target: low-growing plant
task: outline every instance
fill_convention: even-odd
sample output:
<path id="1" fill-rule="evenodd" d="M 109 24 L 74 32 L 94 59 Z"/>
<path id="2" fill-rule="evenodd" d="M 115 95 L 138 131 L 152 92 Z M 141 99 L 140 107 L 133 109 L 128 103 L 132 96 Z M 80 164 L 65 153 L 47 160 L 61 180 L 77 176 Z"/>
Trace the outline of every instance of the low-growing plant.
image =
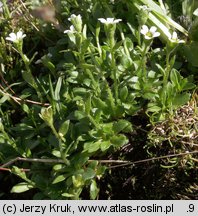
<path id="1" fill-rule="evenodd" d="M 37 45 L 29 52 L 31 45 L 25 42 L 29 36 L 26 31 L 18 28 L 11 32 L 6 31 L 7 35 L 1 39 L 3 41 L 0 52 L 2 60 L 1 66 L 0 105 L 1 118 L 0 127 L 0 146 L 2 169 L 15 164 L 9 171 L 24 180 L 14 186 L 11 191 L 17 193 L 23 192 L 36 188 L 40 191 L 34 195 L 34 199 L 80 199 L 83 191 L 89 188 L 90 198 L 97 199 L 99 192 L 98 182 L 108 168 L 107 164 L 121 162 L 116 160 L 106 160 L 107 155 L 113 152 L 129 142 L 129 135 L 135 130 L 130 117 L 142 113 L 148 115 L 150 122 L 154 124 L 173 114 L 175 110 L 188 102 L 191 95 L 189 91 L 195 88 L 193 76 L 184 77 L 180 73 L 180 68 L 176 67 L 176 52 L 185 44 L 184 40 L 178 38 L 174 28 L 187 35 L 187 31 L 181 26 L 170 18 L 155 1 L 128 1 L 127 6 L 129 10 L 136 8 L 137 21 L 133 23 L 118 14 L 114 18 L 114 9 L 118 3 L 124 7 L 122 2 L 113 3 L 84 0 L 82 9 L 76 1 L 66 1 L 62 0 L 59 5 L 53 4 L 58 15 L 56 22 L 51 22 L 44 26 L 39 27 L 42 34 L 38 36 L 34 34 L 32 40 L 38 40 Z M 8 51 L 13 55 L 12 59 L 4 60 L 4 56 Z M 38 45 L 43 39 L 47 38 L 42 51 Z M 11 13 L 4 8 L 4 16 L 8 19 Z M 57 33 L 57 35 L 48 35 L 47 28 Z M 64 22 L 62 17 L 70 15 L 68 20 Z M 97 7 L 104 8 L 104 12 L 98 11 Z M 90 4 L 89 10 L 85 10 L 85 6 Z M 164 44 L 158 40 L 160 35 Z M 127 25 L 123 23 L 123 19 L 127 20 Z M 33 20 L 32 27 L 36 28 Z M 4 66 L 6 60 L 9 65 Z M 167 21 L 169 25 L 165 25 Z"/>

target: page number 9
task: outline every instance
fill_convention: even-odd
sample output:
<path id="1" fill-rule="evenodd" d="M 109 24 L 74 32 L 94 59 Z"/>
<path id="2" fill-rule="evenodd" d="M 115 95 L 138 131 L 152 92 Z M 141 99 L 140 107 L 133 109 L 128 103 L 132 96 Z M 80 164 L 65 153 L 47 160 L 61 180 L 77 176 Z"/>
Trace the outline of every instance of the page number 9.
<path id="1" fill-rule="evenodd" d="M 189 208 L 188 212 L 194 212 L 194 204 L 189 204 Z"/>

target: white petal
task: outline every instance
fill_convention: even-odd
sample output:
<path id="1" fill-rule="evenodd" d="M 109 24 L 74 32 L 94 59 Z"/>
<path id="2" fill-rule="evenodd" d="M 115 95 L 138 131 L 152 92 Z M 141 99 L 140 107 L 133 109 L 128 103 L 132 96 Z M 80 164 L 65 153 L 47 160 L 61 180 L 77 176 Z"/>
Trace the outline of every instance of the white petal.
<path id="1" fill-rule="evenodd" d="M 174 31 L 172 35 L 172 39 L 175 40 L 177 40 L 178 36 L 177 38 L 177 33 Z"/>
<path id="2" fill-rule="evenodd" d="M 65 30 L 64 33 L 74 33 L 75 31 L 75 29 L 73 25 L 71 25 L 69 30 Z"/>
<path id="3" fill-rule="evenodd" d="M 113 23 L 118 23 L 123 20 L 121 19 L 117 19 L 113 21 L 115 22 Z"/>
<path id="4" fill-rule="evenodd" d="M 17 40 L 17 37 L 15 33 L 11 33 L 9 34 L 10 38 L 14 41 Z"/>
<path id="5" fill-rule="evenodd" d="M 22 38 L 26 37 L 26 34 L 24 34 L 23 33 Z"/>
<path id="6" fill-rule="evenodd" d="M 142 28 L 140 32 L 142 33 L 140 34 L 146 35 L 147 31 L 146 31 L 143 29 Z"/>
<path id="7" fill-rule="evenodd" d="M 72 19 L 76 18 L 76 15 L 74 14 L 73 13 L 70 17 L 70 19 Z"/>
<path id="8" fill-rule="evenodd" d="M 149 40 L 153 38 L 147 35 L 145 35 L 145 39 Z"/>
<path id="9" fill-rule="evenodd" d="M 21 39 L 23 34 L 22 31 L 18 31 L 16 34 L 17 39 Z"/>
<path id="10" fill-rule="evenodd" d="M 71 17 L 67 19 L 70 21 L 76 17 L 76 16 L 77 15 L 73 14 L 70 16 Z"/>
<path id="11" fill-rule="evenodd" d="M 111 24 L 114 23 L 114 18 L 107 18 L 107 23 Z"/>
<path id="12" fill-rule="evenodd" d="M 153 37 L 159 37 L 160 35 L 160 33 L 159 32 L 155 32 L 153 35 Z"/>
<path id="13" fill-rule="evenodd" d="M 71 31 L 75 31 L 75 29 L 73 25 L 71 25 L 70 28 Z"/>
<path id="14" fill-rule="evenodd" d="M 141 31 L 140 32 L 144 35 L 146 35 L 147 34 L 149 30 L 147 26 L 145 25 L 143 25 Z"/>
<path id="15" fill-rule="evenodd" d="M 98 20 L 102 23 L 106 23 L 107 21 L 103 18 L 99 18 Z"/>
<path id="16" fill-rule="evenodd" d="M 185 41 L 183 40 L 179 40 L 178 43 L 185 43 Z"/>
<path id="17" fill-rule="evenodd" d="M 150 29 L 150 31 L 153 35 L 156 31 L 158 29 L 154 26 L 153 25 Z"/>
<path id="18" fill-rule="evenodd" d="M 6 40 L 12 41 L 14 40 L 10 37 L 6 37 Z"/>
<path id="19" fill-rule="evenodd" d="M 154 33 L 153 37 L 159 37 L 161 35 L 159 34 L 161 33 L 157 32 L 155 33 Z"/>
<path id="20" fill-rule="evenodd" d="M 144 25 L 143 24 L 142 29 L 145 30 L 147 33 L 149 31 L 148 26 Z"/>

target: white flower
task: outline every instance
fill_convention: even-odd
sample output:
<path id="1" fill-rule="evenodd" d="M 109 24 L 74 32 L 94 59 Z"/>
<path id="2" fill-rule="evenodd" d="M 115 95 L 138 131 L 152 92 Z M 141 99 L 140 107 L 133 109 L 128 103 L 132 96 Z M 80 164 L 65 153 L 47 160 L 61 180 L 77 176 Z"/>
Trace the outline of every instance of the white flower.
<path id="1" fill-rule="evenodd" d="M 68 19 L 72 24 L 73 25 L 72 29 L 70 28 L 71 31 L 65 32 L 66 33 L 73 33 L 75 32 L 71 32 L 75 29 L 77 32 L 81 32 L 82 28 L 82 18 L 80 14 L 78 15 L 72 14 Z"/>
<path id="2" fill-rule="evenodd" d="M 114 18 L 108 18 L 106 19 L 102 18 L 97 19 L 102 23 L 107 25 L 111 24 L 115 24 L 121 22 L 119 21 L 123 21 L 120 19 L 115 19 L 114 21 Z"/>
<path id="3" fill-rule="evenodd" d="M 176 32 L 174 31 L 173 33 L 169 35 L 169 38 L 170 42 L 175 43 L 185 43 L 185 41 L 183 40 L 179 40 Z"/>
<path id="4" fill-rule="evenodd" d="M 6 37 L 6 40 L 13 41 L 11 42 L 18 43 L 19 41 L 23 41 L 22 40 L 26 35 L 25 33 L 24 35 L 22 31 L 18 31 L 16 34 L 14 33 L 13 32 L 9 34 L 9 37 Z"/>
<path id="5" fill-rule="evenodd" d="M 80 13 L 79 15 L 72 14 L 69 19 L 68 17 L 68 20 L 71 21 L 75 19 L 80 20 L 82 20 Z"/>
<path id="6" fill-rule="evenodd" d="M 143 24 L 141 31 L 140 32 L 144 35 L 145 39 L 149 40 L 155 37 L 161 36 L 160 35 L 160 33 L 155 31 L 158 29 L 154 26 L 152 26 L 149 30 L 148 26 L 144 25 Z"/>
<path id="7" fill-rule="evenodd" d="M 69 30 L 65 30 L 64 33 L 75 33 L 76 31 L 73 25 L 71 25 Z"/>

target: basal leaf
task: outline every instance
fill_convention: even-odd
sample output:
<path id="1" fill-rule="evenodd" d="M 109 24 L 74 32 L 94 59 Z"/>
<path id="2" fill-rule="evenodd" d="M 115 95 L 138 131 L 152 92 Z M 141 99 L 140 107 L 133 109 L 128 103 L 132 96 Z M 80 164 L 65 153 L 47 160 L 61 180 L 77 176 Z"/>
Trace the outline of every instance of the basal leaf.
<path id="1" fill-rule="evenodd" d="M 174 107 L 178 107 L 183 105 L 187 103 L 190 99 L 190 94 L 188 93 L 182 93 L 184 94 L 180 94 L 176 96 L 173 100 L 173 103 L 172 103 Z"/>

